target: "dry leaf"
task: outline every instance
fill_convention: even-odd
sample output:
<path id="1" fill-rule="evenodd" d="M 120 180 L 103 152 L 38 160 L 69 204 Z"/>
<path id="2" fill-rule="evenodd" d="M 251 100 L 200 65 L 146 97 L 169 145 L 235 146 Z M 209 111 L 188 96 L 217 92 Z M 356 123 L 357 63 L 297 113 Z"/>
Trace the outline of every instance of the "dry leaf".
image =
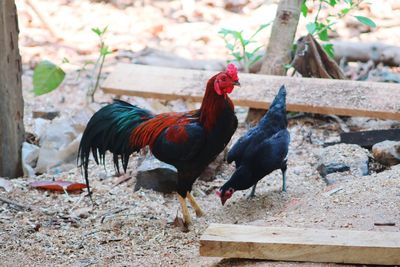
<path id="1" fill-rule="evenodd" d="M 113 187 L 114 187 L 131 179 L 133 177 L 126 174 L 123 175 L 117 178 L 115 182 L 113 183 Z"/>
<path id="2" fill-rule="evenodd" d="M 82 190 L 82 189 L 86 188 L 86 184 L 80 183 L 74 183 L 66 181 L 38 181 L 30 183 L 30 186 L 35 188 L 47 190 L 56 191 L 64 191 L 64 190 L 69 192 Z"/>
<path id="3" fill-rule="evenodd" d="M 183 232 L 189 232 L 189 229 L 187 223 L 186 225 L 182 218 L 178 217 L 178 215 L 177 215 L 174 220 L 172 224 L 174 227 L 178 227 Z"/>
<path id="4" fill-rule="evenodd" d="M 5 188 L 3 189 L 7 192 L 11 192 L 13 188 L 13 184 L 8 180 L 0 177 L 0 188 Z"/>

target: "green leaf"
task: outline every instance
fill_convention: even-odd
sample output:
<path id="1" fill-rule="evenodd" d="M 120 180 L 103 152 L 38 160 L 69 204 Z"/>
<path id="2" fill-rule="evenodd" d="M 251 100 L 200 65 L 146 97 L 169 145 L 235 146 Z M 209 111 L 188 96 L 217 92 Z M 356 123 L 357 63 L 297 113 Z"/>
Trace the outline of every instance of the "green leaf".
<path id="1" fill-rule="evenodd" d="M 100 37 L 104 35 L 106 32 L 108 28 L 108 26 L 104 27 L 101 31 L 98 27 L 95 28 L 90 29 L 97 35 Z"/>
<path id="2" fill-rule="evenodd" d="M 329 57 L 334 58 L 334 51 L 333 44 L 327 43 L 329 44 L 323 44 L 322 46 L 326 53 L 327 53 Z"/>
<path id="3" fill-rule="evenodd" d="M 258 50 L 264 47 L 262 44 L 261 46 L 260 46 L 256 48 L 252 51 L 252 54 L 254 54 L 258 51 L 260 51 Z"/>
<path id="4" fill-rule="evenodd" d="M 373 28 L 377 27 L 376 26 L 375 22 L 374 22 L 370 19 L 366 17 L 362 16 L 354 16 L 357 20 L 363 24 L 364 24 Z"/>
<path id="5" fill-rule="evenodd" d="M 101 56 L 107 56 L 107 55 L 112 53 L 112 52 L 108 50 L 108 46 L 103 46 L 100 48 L 100 52 Z"/>
<path id="6" fill-rule="evenodd" d="M 235 49 L 234 45 L 229 43 L 227 43 L 226 46 L 226 48 L 232 51 Z"/>
<path id="7" fill-rule="evenodd" d="M 262 55 L 259 55 L 255 57 L 249 64 L 249 66 L 251 66 L 261 59 L 262 57 Z"/>
<path id="8" fill-rule="evenodd" d="M 65 76 L 65 72 L 61 68 L 49 61 L 45 60 L 42 61 L 35 67 L 33 77 L 33 87 L 34 87 L 33 91 L 36 96 L 42 95 L 50 92 L 57 88 L 63 81 Z"/>
<path id="9" fill-rule="evenodd" d="M 99 36 L 103 35 L 102 34 L 102 31 L 98 28 L 92 28 L 91 30 L 96 34 Z"/>
<path id="10" fill-rule="evenodd" d="M 102 31 L 101 30 L 101 35 L 104 35 L 106 32 L 108 28 L 108 24 L 107 27 L 106 25 Z"/>
<path id="11" fill-rule="evenodd" d="M 351 9 L 349 8 L 345 8 L 340 11 L 340 12 L 342 15 L 346 15 Z"/>
<path id="12" fill-rule="evenodd" d="M 247 46 L 244 44 L 244 39 L 242 35 L 242 32 L 236 32 L 236 30 L 233 34 L 234 38 L 240 41 L 240 43 L 242 46 L 243 47 Z"/>
<path id="13" fill-rule="evenodd" d="M 318 33 L 318 35 L 320 39 L 320 40 L 324 41 L 328 41 L 329 39 L 328 32 L 326 28 L 324 29 Z"/>
<path id="14" fill-rule="evenodd" d="M 232 57 L 233 55 L 238 62 L 239 62 L 243 59 L 242 55 L 238 52 L 234 52 L 233 54 L 232 52 Z"/>
<path id="15" fill-rule="evenodd" d="M 317 24 L 313 22 L 311 22 L 306 25 L 307 30 L 311 35 L 314 34 L 317 28 Z"/>
<path id="16" fill-rule="evenodd" d="M 251 59 L 253 56 L 253 54 L 248 52 L 245 52 L 246 57 L 249 59 Z"/>
<path id="17" fill-rule="evenodd" d="M 329 5 L 333 7 L 337 4 L 337 1 L 335 0 L 329 0 Z"/>
<path id="18" fill-rule="evenodd" d="M 253 35 L 249 38 L 250 40 L 254 37 L 261 31 L 270 25 L 271 25 L 272 22 L 268 22 L 268 23 L 260 25 L 260 26 Z"/>
<path id="19" fill-rule="evenodd" d="M 345 2 L 349 4 L 351 7 L 353 5 L 353 1 L 351 0 L 345 0 Z"/>
<path id="20" fill-rule="evenodd" d="M 228 35 L 228 31 L 230 30 L 223 28 L 221 28 L 218 32 L 218 34 L 225 36 L 224 37 Z"/>
<path id="21" fill-rule="evenodd" d="M 302 13 L 304 17 L 306 17 L 308 13 L 308 7 L 306 5 L 306 0 L 303 0 L 302 4 L 301 5 L 301 13 Z"/>
<path id="22" fill-rule="evenodd" d="M 285 69 L 289 69 L 293 67 L 291 64 L 286 64 L 283 66 Z"/>

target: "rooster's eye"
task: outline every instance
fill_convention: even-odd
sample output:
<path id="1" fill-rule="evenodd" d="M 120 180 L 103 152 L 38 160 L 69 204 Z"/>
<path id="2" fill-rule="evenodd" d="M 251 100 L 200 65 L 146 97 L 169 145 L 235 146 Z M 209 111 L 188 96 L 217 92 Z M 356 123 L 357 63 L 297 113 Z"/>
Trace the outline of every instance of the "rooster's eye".
<path id="1" fill-rule="evenodd" d="M 226 82 L 224 81 L 226 81 L 226 77 L 222 77 L 222 81 Z"/>

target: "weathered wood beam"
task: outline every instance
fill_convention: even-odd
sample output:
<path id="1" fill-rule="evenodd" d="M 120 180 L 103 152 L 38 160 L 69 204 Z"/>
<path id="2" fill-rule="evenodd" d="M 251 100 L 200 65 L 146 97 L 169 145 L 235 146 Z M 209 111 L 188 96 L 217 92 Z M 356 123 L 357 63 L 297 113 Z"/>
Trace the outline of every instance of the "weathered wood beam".
<path id="1" fill-rule="evenodd" d="M 231 96 L 236 105 L 262 109 L 267 109 L 281 85 L 285 85 L 288 91 L 287 102 L 287 111 L 306 112 L 324 114 L 330 114 L 350 116 L 362 116 L 389 119 L 400 120 L 400 85 L 387 83 L 363 82 L 344 80 L 317 79 L 313 78 L 298 78 L 282 76 L 274 76 L 240 73 L 239 76 L 242 87 L 235 89 Z M 215 72 L 196 70 L 169 68 L 119 63 L 101 86 L 104 92 L 117 95 L 125 95 L 172 100 L 180 98 L 193 101 L 201 101 L 203 96 L 206 82 Z"/>
<path id="2" fill-rule="evenodd" d="M 364 264 L 395 265 L 400 264 L 400 232 L 386 232 L 339 230 L 307 229 L 280 227 L 267 227 L 240 225 L 211 224 L 202 236 L 200 240 L 200 255 L 214 257 L 259 259 L 287 261 L 326 262 L 341 263 Z"/>
<path id="3" fill-rule="evenodd" d="M 400 141 L 400 129 L 386 129 L 384 130 L 377 130 L 363 131 L 355 132 L 341 133 L 340 136 L 341 143 L 356 144 L 369 149 L 375 144 L 387 140 Z"/>

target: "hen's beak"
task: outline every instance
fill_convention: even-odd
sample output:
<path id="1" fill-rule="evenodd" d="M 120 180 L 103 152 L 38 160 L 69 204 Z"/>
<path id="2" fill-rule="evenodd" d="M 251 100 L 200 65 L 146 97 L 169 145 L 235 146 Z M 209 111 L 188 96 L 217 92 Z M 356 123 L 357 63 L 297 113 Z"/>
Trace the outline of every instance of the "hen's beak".
<path id="1" fill-rule="evenodd" d="M 235 81 L 234 84 L 236 86 L 241 86 L 239 82 L 240 81 Z"/>
<path id="2" fill-rule="evenodd" d="M 227 199 L 221 198 L 221 203 L 223 207 Z"/>

